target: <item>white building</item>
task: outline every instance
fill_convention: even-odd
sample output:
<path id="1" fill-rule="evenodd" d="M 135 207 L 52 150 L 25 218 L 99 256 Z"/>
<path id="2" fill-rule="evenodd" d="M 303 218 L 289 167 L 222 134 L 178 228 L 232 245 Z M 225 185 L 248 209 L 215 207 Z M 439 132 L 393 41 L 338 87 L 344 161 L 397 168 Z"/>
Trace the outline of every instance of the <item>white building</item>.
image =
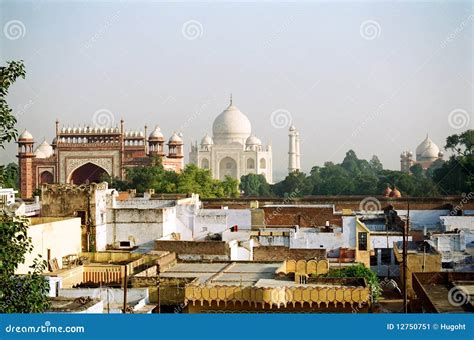
<path id="1" fill-rule="evenodd" d="M 230 104 L 214 121 L 213 126 L 213 136 L 205 135 L 202 139 L 200 145 L 196 142 L 195 145 L 191 145 L 190 162 L 200 167 L 211 171 L 213 178 L 223 180 L 227 175 L 240 180 L 240 177 L 251 173 L 264 175 L 268 183 L 272 183 L 272 154 L 271 145 L 264 146 L 259 138 L 252 134 L 251 124 L 247 116 L 240 111 L 237 107 L 232 104 L 232 97 Z"/>

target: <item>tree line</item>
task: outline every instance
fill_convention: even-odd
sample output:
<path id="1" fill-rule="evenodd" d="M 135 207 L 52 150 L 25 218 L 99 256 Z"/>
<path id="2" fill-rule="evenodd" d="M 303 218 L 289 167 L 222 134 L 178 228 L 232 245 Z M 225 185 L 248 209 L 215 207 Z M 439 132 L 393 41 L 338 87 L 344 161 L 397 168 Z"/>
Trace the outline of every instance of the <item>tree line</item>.
<path id="1" fill-rule="evenodd" d="M 241 177 L 240 182 L 228 176 L 222 181 L 213 178 L 210 170 L 200 168 L 193 164 L 188 164 L 182 172 L 176 172 L 164 169 L 159 158 L 154 159 L 150 166 L 142 166 L 126 169 L 126 180 L 105 176 L 102 179 L 118 190 L 136 189 L 138 193 L 153 188 L 156 193 L 196 193 L 205 198 L 234 198 L 242 195 L 246 197 L 286 197 L 292 193 L 297 196 L 320 195 L 336 196 L 341 195 L 381 195 L 387 187 L 396 188 L 405 196 L 424 197 L 433 197 L 474 192 L 474 130 L 468 130 L 462 133 L 449 136 L 446 141 L 445 149 L 453 152 L 448 160 L 437 160 L 425 171 L 418 162 L 412 166 L 409 173 L 393 170 L 384 169 L 378 157 L 374 155 L 370 160 L 359 159 L 353 150 L 348 151 L 341 163 L 326 162 L 323 166 L 314 166 L 308 174 L 297 171 L 289 174 L 281 181 L 270 185 L 262 174 L 249 174 Z M 18 188 L 18 165 L 13 162 L 4 167 L 0 181 L 8 187 Z"/>

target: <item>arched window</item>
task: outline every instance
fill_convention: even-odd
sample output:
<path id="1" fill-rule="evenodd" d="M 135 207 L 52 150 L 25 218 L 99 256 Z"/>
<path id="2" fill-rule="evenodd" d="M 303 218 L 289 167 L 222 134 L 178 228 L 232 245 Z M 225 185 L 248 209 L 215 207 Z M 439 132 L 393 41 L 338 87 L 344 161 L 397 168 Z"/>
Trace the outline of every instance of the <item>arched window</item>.
<path id="1" fill-rule="evenodd" d="M 261 158 L 260 161 L 260 167 L 261 169 L 265 169 L 266 167 L 266 160 L 263 158 Z"/>
<path id="2" fill-rule="evenodd" d="M 247 169 L 254 169 L 255 167 L 255 163 L 254 159 L 250 158 L 248 159 L 247 160 Z"/>
<path id="3" fill-rule="evenodd" d="M 201 163 L 201 167 L 205 169 L 209 169 L 209 160 L 205 158 L 203 159 L 202 159 Z"/>

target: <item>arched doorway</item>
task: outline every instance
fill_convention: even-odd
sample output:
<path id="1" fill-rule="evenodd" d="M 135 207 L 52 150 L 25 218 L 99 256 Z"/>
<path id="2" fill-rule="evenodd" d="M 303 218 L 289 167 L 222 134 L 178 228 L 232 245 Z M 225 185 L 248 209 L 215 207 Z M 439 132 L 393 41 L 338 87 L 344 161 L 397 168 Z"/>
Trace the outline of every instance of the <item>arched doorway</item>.
<path id="1" fill-rule="evenodd" d="M 205 158 L 203 160 L 202 158 L 201 167 L 201 168 L 205 169 L 209 169 L 209 160 Z"/>
<path id="2" fill-rule="evenodd" d="M 52 184 L 54 181 L 54 177 L 52 173 L 48 171 L 43 171 L 40 175 L 40 184 L 46 183 L 48 184 Z"/>
<path id="3" fill-rule="evenodd" d="M 89 162 L 79 167 L 72 172 L 69 177 L 69 183 L 78 185 L 92 183 L 92 182 L 99 183 L 104 175 L 108 175 L 107 171 L 100 167 L 94 164 Z"/>
<path id="4" fill-rule="evenodd" d="M 219 166 L 219 178 L 220 180 L 224 180 L 226 176 L 231 176 L 229 177 L 237 178 L 237 164 L 235 160 L 230 157 L 225 157 L 220 161 Z"/>

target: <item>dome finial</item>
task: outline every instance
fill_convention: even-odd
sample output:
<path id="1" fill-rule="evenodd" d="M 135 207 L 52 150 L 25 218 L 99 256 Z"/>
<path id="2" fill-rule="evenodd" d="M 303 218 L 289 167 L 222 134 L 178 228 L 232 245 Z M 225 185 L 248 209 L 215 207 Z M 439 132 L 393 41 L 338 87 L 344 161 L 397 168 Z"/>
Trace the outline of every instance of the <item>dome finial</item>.
<path id="1" fill-rule="evenodd" d="M 233 104 L 232 92 L 230 95 L 230 106 L 234 105 Z"/>

